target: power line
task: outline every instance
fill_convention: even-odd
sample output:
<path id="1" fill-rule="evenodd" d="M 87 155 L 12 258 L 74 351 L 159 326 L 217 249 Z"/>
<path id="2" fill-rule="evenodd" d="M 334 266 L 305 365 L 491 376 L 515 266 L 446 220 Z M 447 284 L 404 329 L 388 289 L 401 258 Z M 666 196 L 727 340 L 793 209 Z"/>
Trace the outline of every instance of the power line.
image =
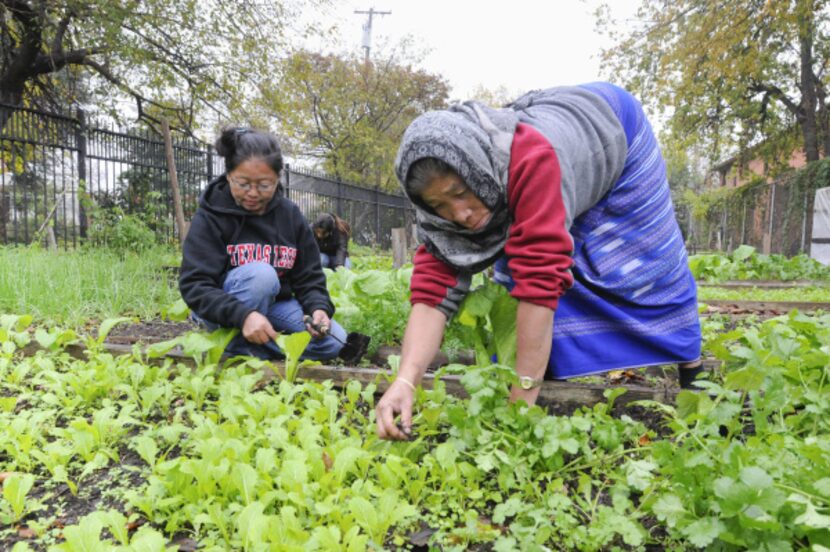
<path id="1" fill-rule="evenodd" d="M 362 10 L 355 10 L 354 14 L 363 14 L 368 15 L 366 21 L 363 25 L 363 29 L 362 48 L 364 49 L 365 57 L 365 62 L 369 61 L 371 46 L 371 38 L 373 19 L 374 15 L 388 15 L 392 13 L 391 11 L 376 11 L 372 6 L 368 11 Z"/>

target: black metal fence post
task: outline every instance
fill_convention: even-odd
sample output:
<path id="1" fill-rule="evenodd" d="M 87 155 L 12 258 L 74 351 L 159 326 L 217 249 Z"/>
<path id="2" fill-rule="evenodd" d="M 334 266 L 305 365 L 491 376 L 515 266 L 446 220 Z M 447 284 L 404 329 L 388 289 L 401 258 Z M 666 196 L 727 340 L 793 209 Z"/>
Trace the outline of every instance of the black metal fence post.
<path id="1" fill-rule="evenodd" d="M 77 157 L 79 186 L 77 199 L 79 208 L 79 222 L 80 226 L 79 233 L 82 239 L 86 238 L 87 234 L 88 224 L 84 203 L 85 203 L 85 195 L 91 192 L 88 187 L 86 167 L 87 159 L 87 130 L 85 113 L 81 108 L 77 108 L 76 112 L 76 116 L 78 123 L 76 130 Z"/>
<path id="2" fill-rule="evenodd" d="M 337 183 L 336 206 L 336 213 L 338 217 L 343 217 L 342 208 L 342 203 L 343 189 L 342 182 L 338 179 Z"/>
<path id="3" fill-rule="evenodd" d="M 381 212 L 380 203 L 379 186 L 375 186 L 375 191 L 374 197 L 375 205 L 375 239 L 377 243 L 380 243 L 381 223 Z"/>

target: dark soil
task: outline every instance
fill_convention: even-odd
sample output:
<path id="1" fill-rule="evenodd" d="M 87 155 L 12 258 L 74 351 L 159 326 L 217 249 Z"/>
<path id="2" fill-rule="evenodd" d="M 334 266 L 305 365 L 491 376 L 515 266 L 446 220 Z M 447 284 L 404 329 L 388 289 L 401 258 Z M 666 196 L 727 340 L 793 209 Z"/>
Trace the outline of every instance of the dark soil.
<path id="1" fill-rule="evenodd" d="M 725 315 L 735 318 L 743 318 L 751 316 L 764 320 L 787 314 L 792 309 L 774 308 L 750 308 L 737 302 L 734 304 L 712 305 L 707 304 L 707 308 L 705 312 L 701 314 L 702 316 Z"/>
<path id="2" fill-rule="evenodd" d="M 95 471 L 77 483 L 78 487 L 77 495 L 73 495 L 66 484 L 51 482 L 51 475 L 47 472 L 36 474 L 38 478 L 26 501 L 40 502 L 43 509 L 28 513 L 16 526 L 0 528 L 0 550 L 11 550 L 16 542 L 25 541 L 35 550 L 45 550 L 50 546 L 62 540 L 62 530 L 64 526 L 77 524 L 80 519 L 93 512 L 114 509 L 129 517 L 122 498 L 126 491 L 142 486 L 147 481 L 142 473 L 146 465 L 135 452 L 125 447 L 119 453 L 120 463 L 111 462 L 108 466 Z M 31 527 L 41 525 L 44 530 L 42 535 L 35 536 Z M 144 521 L 128 526 L 129 530 L 136 530 Z"/>
<path id="3" fill-rule="evenodd" d="M 131 345 L 136 343 L 149 344 L 173 339 L 187 332 L 199 329 L 198 325 L 191 321 L 177 322 L 171 322 L 159 320 L 154 320 L 128 324 L 120 324 L 115 326 L 108 335 L 106 342 L 114 344 L 122 344 Z"/>

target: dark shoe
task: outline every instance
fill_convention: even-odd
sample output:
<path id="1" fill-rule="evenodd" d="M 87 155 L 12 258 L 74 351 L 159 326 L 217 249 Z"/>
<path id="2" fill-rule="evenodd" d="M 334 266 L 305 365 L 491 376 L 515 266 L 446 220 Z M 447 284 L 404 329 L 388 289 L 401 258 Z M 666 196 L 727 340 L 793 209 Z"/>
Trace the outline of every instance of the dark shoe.
<path id="1" fill-rule="evenodd" d="M 369 343 L 371 339 L 369 336 L 355 332 L 350 332 L 347 337 L 346 341 L 338 356 L 342 360 L 347 364 L 352 365 L 358 364 L 367 351 Z"/>
<path id="2" fill-rule="evenodd" d="M 700 363 L 693 367 L 681 368 L 678 364 L 678 376 L 681 389 L 696 390 L 700 390 L 694 384 L 699 375 L 705 371 L 701 361 Z"/>

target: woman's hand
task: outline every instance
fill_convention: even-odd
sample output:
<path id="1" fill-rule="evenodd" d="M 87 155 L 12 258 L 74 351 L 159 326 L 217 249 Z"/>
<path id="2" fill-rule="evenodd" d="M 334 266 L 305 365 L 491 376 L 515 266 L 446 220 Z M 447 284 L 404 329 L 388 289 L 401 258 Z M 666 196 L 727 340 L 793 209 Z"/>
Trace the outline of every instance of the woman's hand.
<path id="1" fill-rule="evenodd" d="M 243 324 L 242 333 L 246 340 L 252 343 L 262 345 L 275 338 L 277 334 L 270 322 L 265 316 L 258 312 L 254 311 L 247 315 Z"/>
<path id="2" fill-rule="evenodd" d="M 377 434 L 382 439 L 404 440 L 409 438 L 411 425 L 415 386 L 420 382 L 428 367 L 438 351 L 443 337 L 446 316 L 436 308 L 422 303 L 415 303 L 411 310 L 403 341 L 400 366 L 397 378 L 379 401 L 376 408 Z M 400 414 L 402 430 L 395 423 L 395 417 Z"/>
<path id="3" fill-rule="evenodd" d="M 306 324 L 306 327 L 310 334 L 315 338 L 320 338 L 327 335 L 331 326 L 331 321 L 325 310 L 317 309 L 312 314 L 312 324 Z"/>
<path id="4" fill-rule="evenodd" d="M 412 413 L 414 400 L 414 389 L 406 382 L 400 379 L 396 379 L 383 395 L 376 407 L 377 434 L 382 439 L 407 440 L 411 434 Z M 395 416 L 400 413 L 401 423 L 400 428 L 395 422 Z"/>

